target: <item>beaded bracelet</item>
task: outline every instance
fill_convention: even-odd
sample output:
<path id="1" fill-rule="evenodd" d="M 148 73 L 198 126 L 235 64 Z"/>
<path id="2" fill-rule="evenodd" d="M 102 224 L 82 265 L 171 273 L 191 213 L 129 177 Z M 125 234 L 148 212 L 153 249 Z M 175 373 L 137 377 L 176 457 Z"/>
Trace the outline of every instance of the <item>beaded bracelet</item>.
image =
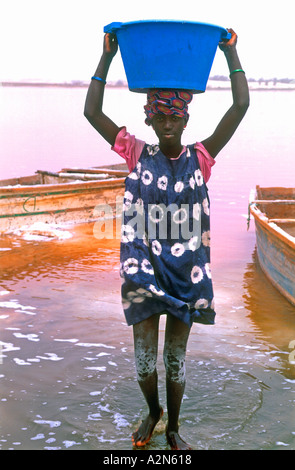
<path id="1" fill-rule="evenodd" d="M 241 69 L 237 69 L 233 71 L 232 71 L 229 76 L 231 78 L 232 75 L 238 72 L 241 72 L 245 74 L 245 71 Z"/>
<path id="2" fill-rule="evenodd" d="M 103 82 L 105 84 L 106 84 L 106 80 L 105 80 L 101 78 L 96 76 L 92 76 L 91 79 L 92 81 L 94 79 L 95 80 Z"/>

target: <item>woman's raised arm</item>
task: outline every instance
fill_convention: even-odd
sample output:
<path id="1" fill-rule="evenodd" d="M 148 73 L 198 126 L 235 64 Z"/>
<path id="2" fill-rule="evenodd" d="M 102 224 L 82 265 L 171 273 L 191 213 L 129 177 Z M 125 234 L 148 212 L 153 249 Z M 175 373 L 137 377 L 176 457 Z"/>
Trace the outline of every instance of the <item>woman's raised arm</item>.
<path id="1" fill-rule="evenodd" d="M 204 146 L 213 158 L 215 157 L 231 138 L 242 120 L 249 106 L 249 93 L 248 84 L 236 50 L 237 36 L 235 32 L 230 28 L 229 31 L 232 35 L 231 39 L 227 42 L 223 41 L 220 45 L 220 49 L 224 52 L 228 65 L 230 73 L 231 84 L 233 99 L 233 103 L 218 125 L 213 134 L 202 142 Z"/>
<path id="2" fill-rule="evenodd" d="M 107 33 L 104 37 L 104 42 L 103 53 L 95 73 L 91 81 L 87 94 L 84 111 L 84 115 L 94 128 L 101 134 L 104 139 L 112 145 L 114 145 L 116 137 L 120 129 L 110 118 L 103 113 L 102 108 L 107 74 L 111 63 L 118 49 L 118 42 L 115 34 Z"/>

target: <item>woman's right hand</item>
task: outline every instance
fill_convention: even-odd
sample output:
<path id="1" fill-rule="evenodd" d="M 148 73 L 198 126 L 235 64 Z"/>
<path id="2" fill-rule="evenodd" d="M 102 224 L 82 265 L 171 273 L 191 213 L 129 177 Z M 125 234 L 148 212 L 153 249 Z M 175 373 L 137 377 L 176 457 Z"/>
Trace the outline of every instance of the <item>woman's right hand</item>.
<path id="1" fill-rule="evenodd" d="M 116 35 L 112 33 L 106 33 L 104 37 L 104 53 L 111 56 L 112 58 L 116 55 L 118 48 L 118 43 Z"/>

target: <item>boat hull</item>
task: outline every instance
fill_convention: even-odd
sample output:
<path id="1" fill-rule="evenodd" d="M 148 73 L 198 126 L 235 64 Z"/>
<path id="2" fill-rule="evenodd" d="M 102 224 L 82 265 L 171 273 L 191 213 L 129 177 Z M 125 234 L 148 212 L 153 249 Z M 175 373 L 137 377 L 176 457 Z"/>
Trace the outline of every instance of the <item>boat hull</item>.
<path id="1" fill-rule="evenodd" d="M 250 212 L 253 216 L 255 221 L 257 253 L 259 263 L 265 275 L 273 285 L 289 302 L 295 306 L 295 239 L 286 229 L 286 225 L 292 226 L 292 217 L 278 217 L 280 209 L 278 208 L 283 206 L 282 212 L 289 214 L 286 206 L 291 206 L 293 203 L 288 204 L 287 199 L 284 203 L 276 202 L 277 208 L 276 218 L 271 218 L 268 213 L 268 206 L 273 206 L 273 203 L 268 204 L 259 203 L 259 196 L 256 195 L 255 203 L 250 204 Z M 295 218 L 293 224 L 295 227 Z M 270 209 L 273 211 L 274 207 Z"/>
<path id="2" fill-rule="evenodd" d="M 87 223 L 98 219 L 103 216 L 104 208 L 107 217 L 115 217 L 120 216 L 125 185 L 125 177 L 115 177 L 107 180 L 91 181 L 75 181 L 65 182 L 64 178 L 61 183 L 53 182 L 49 184 L 28 184 L 17 186 L 5 186 L 0 187 L 0 233 L 9 232 L 13 231 L 24 226 L 32 225 L 37 222 L 60 224 Z"/>
<path id="3" fill-rule="evenodd" d="M 256 223 L 257 256 L 261 267 L 263 271 L 270 281 L 281 293 L 285 297 L 295 306 L 295 254 L 293 249 L 287 245 L 280 239 L 260 223 Z"/>

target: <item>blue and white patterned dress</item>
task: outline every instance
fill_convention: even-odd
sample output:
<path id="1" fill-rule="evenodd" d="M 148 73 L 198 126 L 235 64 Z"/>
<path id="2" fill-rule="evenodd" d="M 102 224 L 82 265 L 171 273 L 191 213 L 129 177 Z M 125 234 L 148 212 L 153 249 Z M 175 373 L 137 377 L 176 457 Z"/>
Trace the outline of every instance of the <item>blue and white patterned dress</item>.
<path id="1" fill-rule="evenodd" d="M 194 146 L 188 146 L 178 159 L 170 160 L 161 151 L 158 145 L 150 146 L 146 144 L 134 169 L 126 179 L 126 183 L 123 210 L 120 269 L 122 280 L 122 301 L 127 324 L 132 326 L 156 313 L 169 312 L 190 326 L 195 322 L 213 325 L 215 316 L 210 265 L 210 221 L 209 214 L 210 206 L 208 194 Z"/>

